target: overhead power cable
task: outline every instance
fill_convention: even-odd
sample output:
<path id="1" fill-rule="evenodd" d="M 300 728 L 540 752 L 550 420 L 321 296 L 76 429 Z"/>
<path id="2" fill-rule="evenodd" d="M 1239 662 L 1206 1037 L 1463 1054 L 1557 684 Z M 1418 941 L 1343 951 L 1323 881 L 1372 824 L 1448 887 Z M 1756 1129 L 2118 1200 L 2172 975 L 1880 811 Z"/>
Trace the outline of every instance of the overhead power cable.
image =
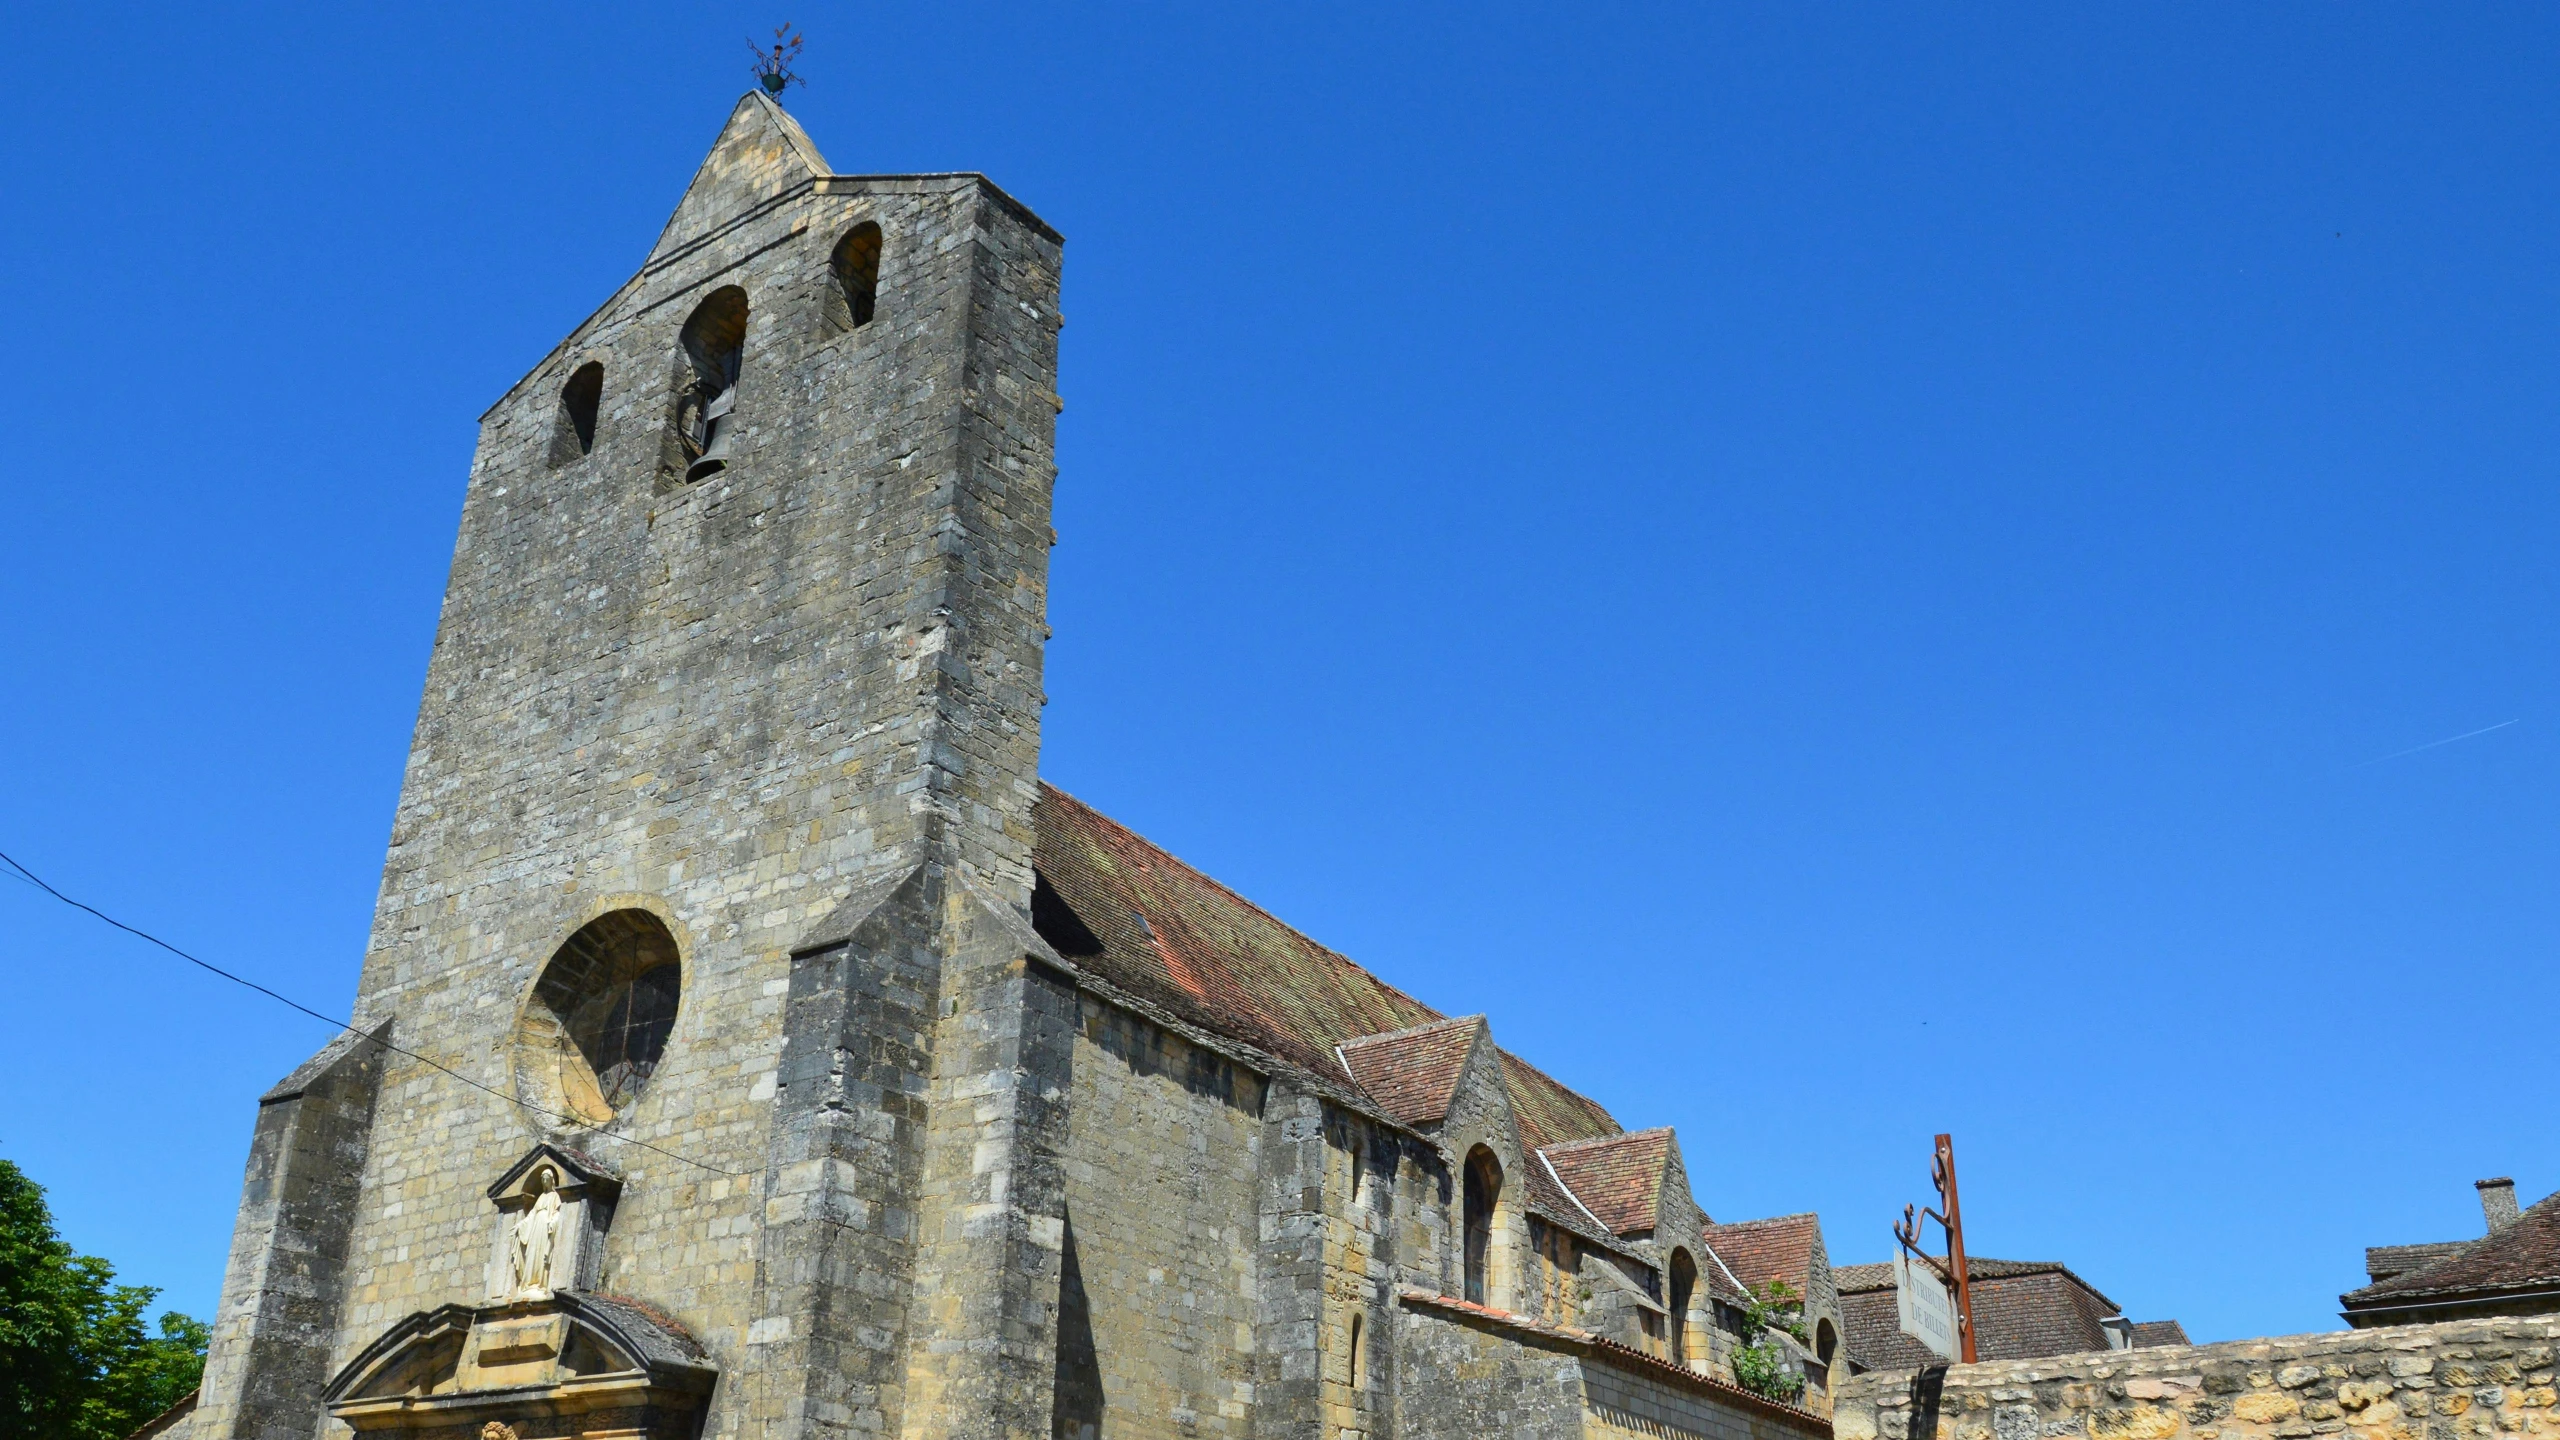
<path id="1" fill-rule="evenodd" d="M 264 985 L 202 959 L 154 935 L 62 893 L 4 851 L 0 858 L 16 875 L 62 903 L 166 951 L 210 973 L 255 992 L 332 1027 L 363 1038 L 536 1115 L 584 1130 L 587 1123 L 574 1116 L 548 1109 L 499 1090 L 428 1057 L 383 1040 L 375 1039 L 351 1024 L 308 1007 Z M 710 1172 L 734 1178 L 750 1178 L 743 1173 L 713 1165 L 630 1136 L 604 1136 Z"/>

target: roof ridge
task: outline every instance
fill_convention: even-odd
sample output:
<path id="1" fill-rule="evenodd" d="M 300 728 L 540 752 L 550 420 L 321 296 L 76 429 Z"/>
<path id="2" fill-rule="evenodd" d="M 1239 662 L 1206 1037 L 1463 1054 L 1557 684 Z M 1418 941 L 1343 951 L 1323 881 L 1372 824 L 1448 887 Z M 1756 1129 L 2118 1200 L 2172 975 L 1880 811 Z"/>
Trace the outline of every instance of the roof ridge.
<path id="1" fill-rule="evenodd" d="M 1543 1151 L 1576 1149 L 1615 1144 L 1658 1136 L 1669 1136 L 1675 1131 L 1673 1126 L 1656 1126 L 1634 1131 L 1622 1130 L 1614 1134 L 1569 1141 L 1561 1141 L 1539 1148 Z"/>
<path id="2" fill-rule="evenodd" d="M 2056 1261 L 2000 1261 L 1987 1257 L 1979 1257 L 1988 1262 L 2021 1267 L 2009 1275 L 1974 1276 L 1969 1273 L 1977 1257 L 1967 1256 L 1968 1282 L 1974 1284 L 1995 1284 L 2004 1280 L 2025 1278 L 2036 1274 L 2059 1273 L 2108 1306 L 2111 1312 L 2121 1315 L 2122 1306 L 2075 1271 L 2067 1263 Z"/>
<path id="3" fill-rule="evenodd" d="M 2384 1293 L 2420 1293 L 2426 1288 L 2413 1283 L 2436 1271 L 2468 1257 L 2474 1248 L 2495 1237 L 2496 1232 L 2467 1241 L 2434 1243 L 2452 1243 L 2456 1249 L 2379 1280 L 2369 1280 L 2366 1285 L 2345 1293 L 2341 1298 L 2373 1292 Z M 2416 1248 L 2431 1242 L 2417 1242 L 2409 1247 L 2367 1247 L 2368 1262 L 2373 1250 L 2379 1248 Z"/>
<path id="4" fill-rule="evenodd" d="M 1808 1219 L 1818 1219 L 1818 1211 L 1802 1211 L 1738 1221 L 1712 1222 L 1712 1228 L 1730 1229 L 1788 1221 Z"/>
<path id="5" fill-rule="evenodd" d="M 1461 1025 L 1471 1021 L 1486 1022 L 1486 1015 L 1478 1014 L 1450 1017 L 1396 1030 L 1379 1032 L 1346 1038 L 1336 1048 L 1345 1048 L 1351 1045 L 1369 1045 L 1412 1036 L 1428 1031 Z"/>
<path id="6" fill-rule="evenodd" d="M 1607 1105 L 1558 1079 L 1551 1073 L 1512 1051 L 1506 1049 L 1497 1042 L 1494 1048 L 1506 1063 L 1516 1065 L 1533 1076 L 1592 1109 L 1609 1125 L 1618 1128 L 1612 1133 L 1627 1134 Z"/>

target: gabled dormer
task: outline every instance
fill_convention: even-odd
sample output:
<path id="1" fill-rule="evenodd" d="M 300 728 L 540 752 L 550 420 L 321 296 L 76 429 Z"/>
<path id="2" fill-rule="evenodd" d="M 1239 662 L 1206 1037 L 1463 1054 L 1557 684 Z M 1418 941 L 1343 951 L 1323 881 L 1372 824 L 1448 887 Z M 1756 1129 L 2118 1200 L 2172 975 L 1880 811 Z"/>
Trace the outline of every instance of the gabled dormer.
<path id="1" fill-rule="evenodd" d="M 1531 1246 L 1522 1179 L 1526 1154 L 1512 1110 L 1505 1063 L 1483 1015 L 1450 1019 L 1343 1042 L 1336 1051 L 1345 1074 L 1393 1121 L 1435 1139 L 1455 1180 L 1455 1254 L 1443 1258 L 1448 1293 L 1475 1304 L 1506 1310 L 1518 1305 Z"/>

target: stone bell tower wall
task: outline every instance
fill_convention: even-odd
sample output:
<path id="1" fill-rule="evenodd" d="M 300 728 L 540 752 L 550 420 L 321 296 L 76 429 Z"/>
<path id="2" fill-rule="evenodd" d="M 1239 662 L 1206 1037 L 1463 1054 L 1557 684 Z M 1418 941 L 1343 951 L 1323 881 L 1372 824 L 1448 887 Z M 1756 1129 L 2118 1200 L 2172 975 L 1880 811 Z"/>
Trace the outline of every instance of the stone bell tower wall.
<path id="1" fill-rule="evenodd" d="M 698 1336 L 723 1376 L 705 1435 L 890 1433 L 899 1429 L 901 1359 L 880 1361 L 828 1393 L 790 1401 L 766 1379 L 816 1358 L 781 1342 L 808 1337 L 806 1314 L 865 1287 L 893 1351 L 934 1148 L 1005 1152 L 1019 1128 L 972 1132 L 997 1106 L 948 1071 L 1009 1052 L 1004 1028 L 1053 1000 L 1024 978 L 1028 906 L 1052 486 L 1059 237 L 976 175 L 837 178 L 778 107 L 743 99 L 643 270 L 485 415 L 355 1009 L 361 1026 L 397 1018 L 397 1044 L 505 1094 L 522 1094 L 516 1026 L 547 959 L 581 925 L 615 909 L 646 910 L 665 924 L 682 956 L 682 1001 L 655 1075 L 606 1126 L 586 1130 L 537 1114 L 396 1053 L 387 1055 L 347 1237 L 331 1364 L 342 1363 L 407 1313 L 480 1298 L 495 1212 L 483 1189 L 538 1140 L 557 1133 L 623 1175 L 599 1288 L 644 1298 Z M 705 296 L 740 286 L 748 304 L 729 467 L 688 485 L 664 469 L 680 381 L 679 331 Z M 830 262 L 840 237 L 867 221 L 880 227 L 876 313 L 851 325 Z M 847 1139 L 811 1147 L 808 1119 L 831 1072 L 843 1096 L 832 1121 L 887 1158 L 853 1185 Z M 591 361 L 605 376 L 589 449 L 564 436 L 563 387 Z M 943 1060 L 942 992 L 1003 1001 Z M 821 1258 L 772 1238 L 791 1221 L 842 1238 L 852 1249 Z M 886 950 L 847 952 L 850 906 L 895 933 Z M 221 1396 L 208 1393 L 196 1435 L 233 1434 Z M 799 1074 L 783 1074 L 787 1007 L 797 1007 Z M 839 955 L 833 990 L 795 953 Z M 318 1396 L 289 1429 L 314 1434 Z M 214 1343 L 257 1354 L 247 1332 Z M 993 916 L 959 923 L 963 898 Z M 955 981 L 951 965 L 998 956 Z M 966 1209 L 966 1174 L 944 1185 Z"/>

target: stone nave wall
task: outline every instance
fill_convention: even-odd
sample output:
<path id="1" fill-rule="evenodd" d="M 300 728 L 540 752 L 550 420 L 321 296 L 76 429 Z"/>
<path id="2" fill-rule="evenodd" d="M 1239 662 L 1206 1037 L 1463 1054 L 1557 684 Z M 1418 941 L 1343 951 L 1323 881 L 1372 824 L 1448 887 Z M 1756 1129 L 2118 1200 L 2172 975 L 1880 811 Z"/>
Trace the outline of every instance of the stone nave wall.
<path id="1" fill-rule="evenodd" d="M 2496 1436 L 2560 1434 L 2555 1418 L 2554 1353 L 2560 1342 L 2560 1316 L 2495 1318 L 1903 1371 L 1873 1371 L 1841 1382 L 1834 1414 L 1836 1440 L 2296 1440 L 2333 1434 L 2355 1440 L 2489 1440 Z"/>

